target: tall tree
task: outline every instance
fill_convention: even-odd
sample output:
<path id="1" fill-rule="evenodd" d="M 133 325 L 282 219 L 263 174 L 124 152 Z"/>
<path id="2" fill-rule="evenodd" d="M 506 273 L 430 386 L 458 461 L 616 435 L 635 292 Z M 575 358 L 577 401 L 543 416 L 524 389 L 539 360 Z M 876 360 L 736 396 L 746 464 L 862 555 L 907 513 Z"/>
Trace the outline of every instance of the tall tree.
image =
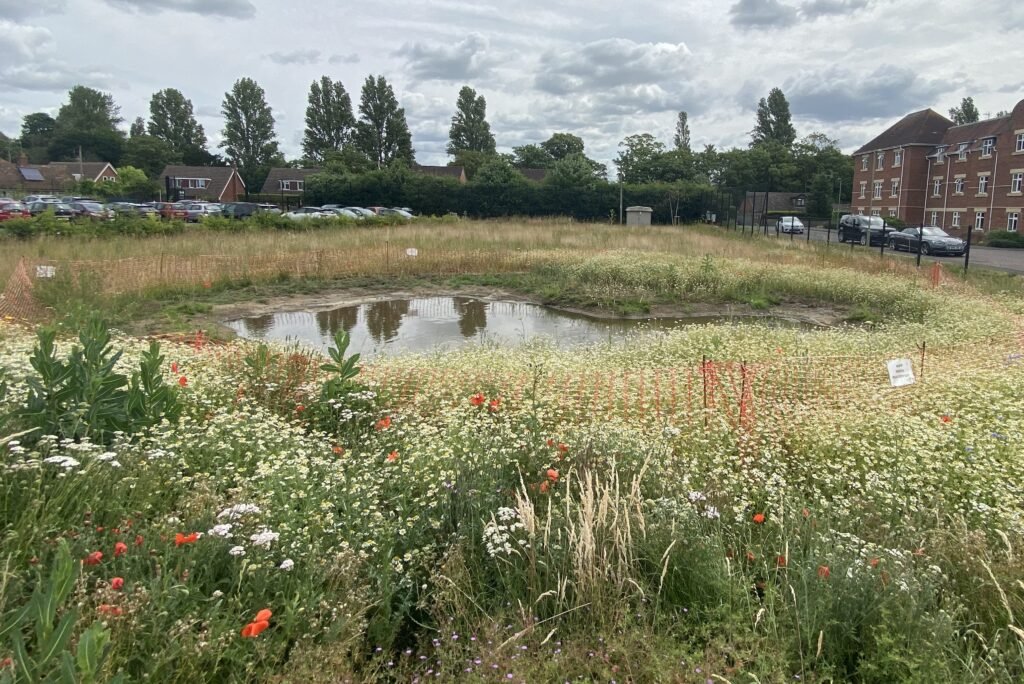
<path id="1" fill-rule="evenodd" d="M 320 80 L 311 83 L 305 117 L 305 129 L 302 147 L 305 158 L 321 165 L 329 154 L 340 152 L 351 140 L 355 123 L 351 98 L 340 80 L 335 83 L 329 76 L 322 76 Z"/>
<path id="2" fill-rule="evenodd" d="M 518 168 L 550 168 L 555 162 L 555 158 L 541 146 L 536 144 L 531 144 L 512 148 L 515 158 L 514 165 Z"/>
<path id="3" fill-rule="evenodd" d="M 141 117 L 137 117 L 130 126 L 129 137 L 134 138 L 146 134 L 146 125 L 144 119 Z"/>
<path id="4" fill-rule="evenodd" d="M 238 80 L 226 95 L 221 108 L 226 123 L 222 133 L 224 139 L 220 144 L 232 162 L 237 165 L 248 188 L 253 191 L 261 185 L 271 163 L 280 157 L 274 127 L 275 122 L 271 108 L 266 102 L 264 90 L 251 78 L 243 78 Z"/>
<path id="5" fill-rule="evenodd" d="M 544 180 L 546 184 L 556 187 L 565 188 L 593 188 L 600 179 L 594 168 L 593 162 L 581 153 L 572 153 L 554 163 Z"/>
<path id="6" fill-rule="evenodd" d="M 622 180 L 628 183 L 645 183 L 655 180 L 652 165 L 655 159 L 665 153 L 665 146 L 652 135 L 645 133 L 626 137 L 620 144 L 620 152 L 615 162 Z"/>
<path id="7" fill-rule="evenodd" d="M 78 84 L 69 91 L 67 102 L 61 106 L 55 121 L 53 138 L 49 148 L 51 159 L 70 159 L 76 157 L 80 148 L 84 157 L 115 163 L 120 159 L 124 135 L 117 127 L 122 121 L 119 108 L 115 104 L 111 95 Z"/>
<path id="8" fill-rule="evenodd" d="M 556 161 L 562 160 L 571 155 L 584 154 L 584 141 L 579 137 L 575 135 L 567 133 L 555 133 L 547 140 L 540 144 L 541 148 L 550 154 L 552 158 Z"/>
<path id="9" fill-rule="evenodd" d="M 464 86 L 460 91 L 457 102 L 455 114 L 452 118 L 447 149 L 448 155 L 454 155 L 463 150 L 487 153 L 494 153 L 496 148 L 495 139 L 491 132 L 489 124 L 486 120 L 486 100 L 482 95 L 478 96 L 475 90 L 468 86 Z"/>
<path id="10" fill-rule="evenodd" d="M 954 107 L 949 110 L 950 119 L 957 125 L 975 123 L 980 120 L 980 114 L 973 100 L 973 97 L 964 97 L 959 107 Z"/>
<path id="11" fill-rule="evenodd" d="M 789 104 L 780 88 L 773 88 L 767 98 L 762 98 L 759 102 L 757 110 L 757 123 L 752 133 L 752 145 L 757 146 L 765 143 L 774 142 L 788 148 L 792 145 L 796 138 L 796 132 L 792 122 L 792 117 Z"/>
<path id="12" fill-rule="evenodd" d="M 688 113 L 685 111 L 680 111 L 678 114 L 673 142 L 676 150 L 689 152 L 691 150 L 690 143 L 690 129 L 688 123 Z"/>
<path id="13" fill-rule="evenodd" d="M 207 139 L 204 129 L 195 119 L 192 102 L 176 89 L 168 88 L 152 94 L 150 105 L 150 120 L 147 127 L 149 135 L 164 140 L 174 152 L 183 157 L 203 157 L 206 152 Z"/>
<path id="14" fill-rule="evenodd" d="M 809 216 L 819 218 L 830 217 L 831 215 L 834 197 L 832 193 L 834 181 L 828 174 L 819 172 L 814 175 L 811 182 L 810 191 L 807 204 L 807 212 Z"/>
<path id="15" fill-rule="evenodd" d="M 41 112 L 29 114 L 24 117 L 20 133 L 20 145 L 32 163 L 43 164 L 50 160 L 48 149 L 52 141 L 56 122 L 54 118 L 48 114 Z"/>
<path id="16" fill-rule="evenodd" d="M 399 106 L 392 87 L 383 76 L 371 76 L 367 77 L 362 87 L 359 109 L 360 118 L 356 125 L 354 140 L 357 148 L 379 168 L 386 166 L 397 160 L 410 165 L 414 159 L 411 136 L 406 119 L 404 109 Z"/>
<path id="17" fill-rule="evenodd" d="M 149 135 L 142 134 L 130 137 L 125 144 L 121 163 L 143 170 L 149 178 L 156 178 L 168 164 L 182 162 L 179 154 L 173 150 L 165 140 Z"/>

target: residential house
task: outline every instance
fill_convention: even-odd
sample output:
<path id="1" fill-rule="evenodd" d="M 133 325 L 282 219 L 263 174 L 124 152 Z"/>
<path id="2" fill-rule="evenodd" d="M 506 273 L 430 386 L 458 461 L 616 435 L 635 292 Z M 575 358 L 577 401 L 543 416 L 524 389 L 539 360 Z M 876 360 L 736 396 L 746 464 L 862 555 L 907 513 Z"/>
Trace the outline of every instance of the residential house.
<path id="1" fill-rule="evenodd" d="M 168 165 L 162 173 L 159 181 L 168 198 L 205 200 L 217 202 L 226 202 L 237 201 L 246 194 L 246 186 L 237 170 L 233 167 Z"/>
<path id="2" fill-rule="evenodd" d="M 465 168 L 461 166 L 425 166 L 414 163 L 411 167 L 411 171 L 425 175 L 446 178 L 454 178 L 461 184 L 466 184 L 467 178 Z"/>
<path id="3" fill-rule="evenodd" d="M 778 217 L 786 215 L 801 216 L 806 213 L 807 205 L 807 195 L 803 193 L 777 192 L 762 192 L 748 191 L 737 210 L 737 219 L 740 224 L 760 226 L 767 222 L 771 223 Z"/>
<path id="4" fill-rule="evenodd" d="M 930 109 L 908 115 L 854 153 L 855 166 L 853 208 L 857 213 L 898 218 L 910 225 L 935 225 L 961 238 L 974 231 L 1002 230 L 1019 231 L 1024 210 L 1024 103 L 1022 99 L 1009 115 L 958 126 Z"/>
<path id="5" fill-rule="evenodd" d="M 52 168 L 69 177 L 75 182 L 86 180 L 96 183 L 105 181 L 116 182 L 119 178 L 118 172 L 113 165 L 107 162 L 85 162 L 72 161 L 68 162 L 57 162 L 51 163 L 45 168 Z"/>
<path id="6" fill-rule="evenodd" d="M 13 163 L 5 160 L 0 160 L 0 196 L 9 197 L 20 197 L 36 194 L 60 194 L 67 190 L 74 182 L 65 169 L 58 166 L 42 166 L 30 165 L 26 155 L 22 152 L 17 163 Z"/>
<path id="7" fill-rule="evenodd" d="M 302 195 L 305 191 L 305 181 L 309 176 L 323 172 L 318 168 L 272 168 L 269 173 L 262 188 L 261 194 L 268 195 L 274 194 L 287 195 Z"/>

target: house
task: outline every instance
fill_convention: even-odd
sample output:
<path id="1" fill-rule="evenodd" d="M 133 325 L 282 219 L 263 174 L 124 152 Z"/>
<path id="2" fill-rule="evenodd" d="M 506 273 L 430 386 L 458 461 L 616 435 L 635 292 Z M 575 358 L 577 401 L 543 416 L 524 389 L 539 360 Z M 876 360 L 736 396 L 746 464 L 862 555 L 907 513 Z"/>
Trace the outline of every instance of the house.
<path id="1" fill-rule="evenodd" d="M 50 163 L 46 168 L 59 169 L 60 173 L 72 178 L 74 182 L 80 182 L 86 180 L 96 183 L 105 181 L 116 182 L 119 178 L 117 170 L 109 162 L 83 162 L 71 161 Z"/>
<path id="2" fill-rule="evenodd" d="M 800 216 L 806 214 L 807 202 L 807 195 L 803 193 L 775 192 L 761 192 L 747 191 L 737 210 L 737 220 L 742 224 L 760 226 L 766 221 L 772 222 L 770 217 L 789 215 Z"/>
<path id="3" fill-rule="evenodd" d="M 269 173 L 262 188 L 261 194 L 270 195 L 270 194 L 301 195 L 305 190 L 305 181 L 309 176 L 323 172 L 318 168 L 272 168 Z"/>
<path id="4" fill-rule="evenodd" d="M 424 166 L 414 163 L 411 167 L 411 171 L 425 175 L 436 177 L 449 178 L 454 178 L 461 184 L 466 184 L 467 178 L 465 168 L 461 166 Z"/>
<path id="5" fill-rule="evenodd" d="M 67 173 L 66 169 L 59 167 L 30 165 L 26 155 L 22 152 L 17 163 L 13 163 L 5 160 L 0 160 L 0 196 L 9 197 L 21 197 L 34 194 L 60 194 L 69 188 L 75 182 Z"/>
<path id="6" fill-rule="evenodd" d="M 1022 99 L 1008 115 L 959 126 L 932 110 L 925 110 L 908 115 L 854 153 L 855 164 L 853 209 L 856 213 L 898 218 L 910 225 L 934 225 L 962 238 L 974 231 L 1001 230 L 1019 231 L 1024 210 L 1024 103 Z"/>
<path id="7" fill-rule="evenodd" d="M 159 181 L 168 198 L 187 199 L 198 199 L 219 202 L 227 202 L 236 201 L 246 193 L 246 186 L 236 168 L 232 167 L 168 165 L 162 172 Z"/>

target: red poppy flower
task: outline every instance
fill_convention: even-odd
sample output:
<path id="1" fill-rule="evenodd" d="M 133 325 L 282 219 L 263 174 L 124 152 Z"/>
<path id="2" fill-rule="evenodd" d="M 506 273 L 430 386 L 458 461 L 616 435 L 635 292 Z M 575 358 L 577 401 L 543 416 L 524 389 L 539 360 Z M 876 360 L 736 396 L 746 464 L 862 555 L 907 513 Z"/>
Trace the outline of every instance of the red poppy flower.
<path id="1" fill-rule="evenodd" d="M 116 617 L 122 615 L 123 611 L 121 607 L 109 604 L 102 604 L 98 606 L 98 612 L 102 614 Z"/>
<path id="2" fill-rule="evenodd" d="M 546 493 L 549 491 L 550 487 L 548 481 L 543 481 L 540 485 L 539 489 L 541 493 Z"/>
<path id="3" fill-rule="evenodd" d="M 120 577 L 114 577 L 111 581 L 111 588 L 116 591 L 118 591 L 122 589 L 124 585 L 124 579 Z"/>
<path id="4" fill-rule="evenodd" d="M 399 456 L 399 451 L 395 450 L 389 453 L 385 459 L 389 462 L 394 462 L 398 460 Z"/>
<path id="5" fill-rule="evenodd" d="M 880 563 L 880 559 L 878 558 L 871 558 L 869 561 L 869 566 L 873 568 L 877 567 Z"/>
<path id="6" fill-rule="evenodd" d="M 562 453 L 567 453 L 569 449 L 567 445 L 563 443 L 558 443 L 557 446 L 558 451 Z"/>
<path id="7" fill-rule="evenodd" d="M 392 420 L 390 416 L 386 416 L 376 422 L 375 427 L 376 431 L 382 431 L 388 429 L 391 425 Z"/>
<path id="8" fill-rule="evenodd" d="M 747 551 L 745 556 L 747 561 L 750 562 L 754 562 L 756 558 L 755 554 L 751 551 Z"/>
<path id="9" fill-rule="evenodd" d="M 826 565 L 820 565 L 817 570 L 817 575 L 822 579 L 828 579 L 830 576 L 830 568 Z"/>
<path id="10" fill-rule="evenodd" d="M 483 405 L 486 401 L 486 397 L 482 393 L 478 393 L 470 397 L 469 401 L 471 405 L 477 407 Z"/>
<path id="11" fill-rule="evenodd" d="M 273 614 L 271 610 L 267 609 L 262 609 L 257 612 L 254 622 L 269 621 L 272 617 Z"/>
<path id="12" fill-rule="evenodd" d="M 951 423 L 953 419 L 948 415 L 941 415 L 940 419 L 942 423 Z"/>
<path id="13" fill-rule="evenodd" d="M 787 558 L 783 555 L 779 555 L 776 562 L 778 568 L 783 568 L 787 567 L 787 562 L 788 564 Z"/>
<path id="14" fill-rule="evenodd" d="M 766 521 L 766 516 L 760 512 L 753 515 L 752 519 L 755 524 L 762 524 Z"/>
<path id="15" fill-rule="evenodd" d="M 340 446 L 336 445 L 332 448 L 332 452 L 336 455 L 340 455 L 344 454 L 344 449 Z"/>
<path id="16" fill-rule="evenodd" d="M 136 546 L 140 546 L 144 543 L 144 539 L 142 535 L 137 535 L 135 539 L 135 544 Z"/>
<path id="17" fill-rule="evenodd" d="M 179 376 L 178 384 L 182 387 L 186 387 L 188 382 L 186 376 L 181 376 L 180 378 Z"/>
<path id="18" fill-rule="evenodd" d="M 171 367 L 171 371 L 174 375 L 178 373 L 178 365 L 176 362 L 172 362 Z"/>
<path id="19" fill-rule="evenodd" d="M 180 533 L 176 533 L 175 538 L 175 542 L 176 548 L 186 544 L 190 544 L 194 543 L 198 540 L 199 536 L 198 532 L 193 532 L 187 535 Z"/>
<path id="20" fill-rule="evenodd" d="M 87 555 L 87 557 L 82 561 L 84 565 L 91 566 L 98 565 L 101 561 L 103 557 L 103 553 L 99 551 L 95 551 Z"/>
<path id="21" fill-rule="evenodd" d="M 488 410 L 491 412 L 497 412 L 500 408 L 501 402 L 500 398 L 496 398 L 491 400 L 488 404 Z"/>
<path id="22" fill-rule="evenodd" d="M 555 445 L 555 440 L 550 438 L 546 441 L 547 446 L 550 447 L 554 447 Z"/>
<path id="23" fill-rule="evenodd" d="M 96 526 L 95 530 L 96 530 L 97 533 L 101 533 L 103 532 L 105 528 L 102 526 Z"/>
<path id="24" fill-rule="evenodd" d="M 559 478 L 559 472 L 555 469 L 551 468 L 546 471 L 546 475 L 549 480 L 553 483 L 557 482 Z"/>
<path id="25" fill-rule="evenodd" d="M 270 626 L 268 621 L 258 621 L 250 623 L 243 628 L 240 635 L 245 638 L 255 638 Z"/>
<path id="26" fill-rule="evenodd" d="M 114 544 L 114 557 L 116 558 L 124 555 L 127 553 L 128 549 L 127 545 L 124 543 L 119 541 Z"/>
<path id="27" fill-rule="evenodd" d="M 801 513 L 804 518 L 808 518 L 810 516 L 810 512 L 808 508 L 806 508 L 806 507 L 802 509 Z"/>
<path id="28" fill-rule="evenodd" d="M 305 408 L 303 404 L 297 404 L 295 410 L 297 413 L 301 413 Z"/>

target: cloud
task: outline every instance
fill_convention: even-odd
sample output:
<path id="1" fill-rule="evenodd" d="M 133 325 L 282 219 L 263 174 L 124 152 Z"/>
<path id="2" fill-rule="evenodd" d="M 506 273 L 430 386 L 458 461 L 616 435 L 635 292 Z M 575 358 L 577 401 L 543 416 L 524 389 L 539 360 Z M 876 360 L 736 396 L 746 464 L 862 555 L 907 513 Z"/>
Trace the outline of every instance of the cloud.
<path id="1" fill-rule="evenodd" d="M 787 81 L 783 89 L 791 105 L 791 109 L 795 118 L 809 118 L 826 122 L 848 122 L 874 118 L 886 118 L 921 109 L 934 103 L 938 97 L 957 88 L 955 80 L 928 80 L 919 76 L 914 69 L 883 64 L 870 73 L 852 72 L 840 67 L 830 67 L 822 71 L 804 71 Z"/>
<path id="2" fill-rule="evenodd" d="M 116 81 L 113 75 L 96 67 L 84 67 L 77 65 L 72 66 L 55 60 L 42 60 L 8 68 L 0 72 L 0 85 L 15 90 L 50 92 L 65 92 L 77 84 L 102 89 L 110 88 Z"/>
<path id="3" fill-rule="evenodd" d="M 729 9 L 730 21 L 734 26 L 742 28 L 784 27 L 793 24 L 797 17 L 797 10 L 793 7 L 782 3 L 777 0 L 740 0 Z"/>
<path id="4" fill-rule="evenodd" d="M 297 50 L 289 52 L 275 52 L 263 55 L 264 58 L 279 65 L 301 65 L 314 64 L 319 62 L 321 58 L 321 54 L 319 50 L 313 49 Z"/>
<path id="5" fill-rule="evenodd" d="M 394 55 L 405 59 L 407 68 L 411 76 L 420 80 L 465 81 L 488 76 L 497 62 L 496 56 L 487 54 L 490 47 L 489 41 L 479 33 L 471 33 L 463 41 L 449 45 L 443 44 L 405 43 Z"/>
<path id="6" fill-rule="evenodd" d="M 42 55 L 54 53 L 55 48 L 55 42 L 52 34 L 48 28 L 23 25 L 0 19 L 0 62 L 9 65 L 39 59 Z"/>
<path id="7" fill-rule="evenodd" d="M 222 112 L 219 106 L 211 105 L 200 105 L 195 111 L 197 116 L 203 117 L 216 118 L 222 117 Z"/>
<path id="8" fill-rule="evenodd" d="M 49 15 L 62 13 L 67 7 L 67 0 L 0 0 L 0 17 L 18 21 L 29 17 Z"/>
<path id="9" fill-rule="evenodd" d="M 355 64 L 360 62 L 360 56 L 356 53 L 352 53 L 347 55 L 337 54 L 333 54 L 329 57 L 328 62 L 333 65 L 340 64 Z"/>
<path id="10" fill-rule="evenodd" d="M 174 11 L 204 15 L 244 19 L 253 18 L 256 14 L 256 9 L 250 0 L 103 0 L 108 4 L 117 8 L 150 14 L 154 14 L 165 11 Z"/>
<path id="11" fill-rule="evenodd" d="M 605 39 L 586 44 L 581 47 L 547 52 L 541 57 L 535 85 L 539 90 L 557 95 L 587 92 L 608 88 L 632 87 L 671 82 L 685 75 L 692 66 L 689 50 L 685 44 L 651 43 L 638 43 L 624 39 Z"/>
<path id="12" fill-rule="evenodd" d="M 821 17 L 826 17 L 849 14 L 866 8 L 871 4 L 871 0 L 810 0 L 802 5 L 800 9 L 800 14 L 807 19 L 812 20 Z"/>

